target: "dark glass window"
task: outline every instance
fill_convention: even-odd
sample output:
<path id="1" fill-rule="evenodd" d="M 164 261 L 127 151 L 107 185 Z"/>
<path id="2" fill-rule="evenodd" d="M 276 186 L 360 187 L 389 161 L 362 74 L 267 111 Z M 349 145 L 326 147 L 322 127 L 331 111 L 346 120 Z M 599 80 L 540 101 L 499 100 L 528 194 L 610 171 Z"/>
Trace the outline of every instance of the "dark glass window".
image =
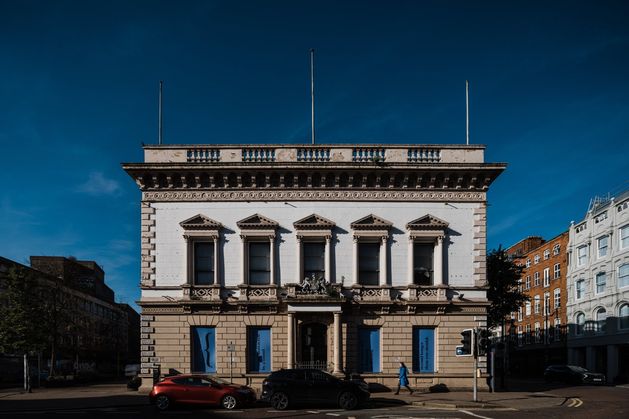
<path id="1" fill-rule="evenodd" d="M 249 284 L 256 285 L 263 285 L 270 284 L 270 242 L 251 242 L 249 245 Z"/>
<path id="2" fill-rule="evenodd" d="M 303 245 L 304 269 L 304 277 L 312 278 L 313 274 L 316 279 L 325 278 L 325 243 L 319 243 L 305 242 Z"/>
<path id="3" fill-rule="evenodd" d="M 378 285 L 379 281 L 380 243 L 359 243 L 358 247 L 359 284 L 364 285 Z"/>
<path id="4" fill-rule="evenodd" d="M 194 242 L 194 283 L 198 285 L 209 285 L 214 283 L 214 242 Z"/>
<path id="5" fill-rule="evenodd" d="M 414 273 L 413 271 L 414 284 L 419 285 L 433 285 L 433 256 L 434 246 L 430 243 L 414 243 L 413 256 L 413 265 Z"/>

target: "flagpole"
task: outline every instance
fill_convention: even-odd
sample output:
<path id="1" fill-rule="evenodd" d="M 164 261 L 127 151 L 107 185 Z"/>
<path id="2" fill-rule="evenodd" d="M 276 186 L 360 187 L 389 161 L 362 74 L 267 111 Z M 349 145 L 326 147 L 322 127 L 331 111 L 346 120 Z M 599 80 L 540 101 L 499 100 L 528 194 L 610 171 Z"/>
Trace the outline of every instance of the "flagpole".
<path id="1" fill-rule="evenodd" d="M 314 146 L 315 143 L 315 119 L 314 84 L 314 49 L 310 49 L 310 58 L 311 92 L 311 141 Z"/>

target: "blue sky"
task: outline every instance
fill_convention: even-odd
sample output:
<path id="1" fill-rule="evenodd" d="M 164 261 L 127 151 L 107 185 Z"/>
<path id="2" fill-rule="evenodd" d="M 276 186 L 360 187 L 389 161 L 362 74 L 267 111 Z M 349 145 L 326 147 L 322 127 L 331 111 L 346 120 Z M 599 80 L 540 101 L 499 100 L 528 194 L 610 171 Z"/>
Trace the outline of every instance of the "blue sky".
<path id="1" fill-rule="evenodd" d="M 119 163 L 142 161 L 141 143 L 156 142 L 157 81 L 164 80 L 164 142 L 169 143 L 308 143 L 310 110 L 308 48 L 316 48 L 318 142 L 465 143 L 464 84 L 471 80 L 471 143 L 487 144 L 486 160 L 510 164 L 489 192 L 488 246 L 509 245 L 530 234 L 551 238 L 582 217 L 592 196 L 629 190 L 629 3 L 625 1 L 315 1 L 52 1 L 1 0 L 0 7 L 0 134 L 3 186 L 0 193 L 0 255 L 25 263 L 29 255 L 62 255 L 95 260 L 105 268 L 107 281 L 121 301 L 132 302 L 139 298 L 139 192 Z"/>

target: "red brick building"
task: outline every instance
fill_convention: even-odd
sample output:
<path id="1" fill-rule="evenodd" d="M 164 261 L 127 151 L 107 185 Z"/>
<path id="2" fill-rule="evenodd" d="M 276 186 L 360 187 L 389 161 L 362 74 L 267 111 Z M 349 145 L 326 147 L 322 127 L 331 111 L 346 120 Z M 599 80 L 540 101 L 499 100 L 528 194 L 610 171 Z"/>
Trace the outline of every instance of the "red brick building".
<path id="1" fill-rule="evenodd" d="M 565 363 L 566 358 L 567 292 L 566 276 L 568 265 L 567 250 L 569 233 L 566 231 L 547 241 L 535 236 L 526 238 L 507 249 L 507 253 L 511 255 L 519 265 L 523 266 L 520 287 L 531 299 L 512 315 L 511 321 L 506 330 L 510 337 L 509 356 L 512 373 L 523 375 L 540 375 L 546 365 L 553 363 Z"/>

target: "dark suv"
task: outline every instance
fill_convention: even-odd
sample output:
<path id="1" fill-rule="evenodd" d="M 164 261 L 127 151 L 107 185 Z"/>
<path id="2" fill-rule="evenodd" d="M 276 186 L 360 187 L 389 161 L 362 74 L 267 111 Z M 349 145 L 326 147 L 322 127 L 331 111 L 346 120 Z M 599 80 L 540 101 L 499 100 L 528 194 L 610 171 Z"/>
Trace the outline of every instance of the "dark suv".
<path id="1" fill-rule="evenodd" d="M 569 365 L 552 365 L 547 367 L 544 373 L 544 377 L 547 382 L 556 381 L 560 381 L 572 384 L 604 384 L 606 380 L 604 374 L 591 372 L 582 367 Z"/>
<path id="2" fill-rule="evenodd" d="M 370 396 L 367 384 L 363 382 L 341 380 L 324 371 L 312 369 L 286 369 L 271 373 L 263 382 L 262 393 L 260 400 L 270 402 L 274 409 L 283 410 L 294 404 L 335 404 L 344 409 L 354 409 L 360 404 L 366 402 Z"/>

